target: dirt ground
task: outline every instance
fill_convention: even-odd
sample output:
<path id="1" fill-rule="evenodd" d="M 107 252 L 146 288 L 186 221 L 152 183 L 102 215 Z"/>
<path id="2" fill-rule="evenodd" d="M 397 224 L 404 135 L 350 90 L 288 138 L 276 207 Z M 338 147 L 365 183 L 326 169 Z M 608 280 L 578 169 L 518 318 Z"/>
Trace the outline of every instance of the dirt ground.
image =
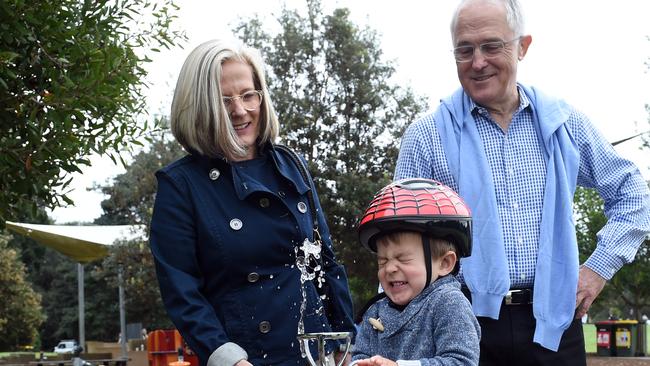
<path id="1" fill-rule="evenodd" d="M 587 356 L 587 366 L 650 366 L 650 357 L 609 357 Z"/>

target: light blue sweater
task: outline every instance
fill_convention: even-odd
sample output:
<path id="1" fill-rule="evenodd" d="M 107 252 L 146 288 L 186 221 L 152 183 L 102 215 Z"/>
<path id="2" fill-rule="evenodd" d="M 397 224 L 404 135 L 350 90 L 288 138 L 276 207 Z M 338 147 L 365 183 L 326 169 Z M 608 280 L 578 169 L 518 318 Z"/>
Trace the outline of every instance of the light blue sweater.
<path id="1" fill-rule="evenodd" d="M 574 315 L 578 276 L 578 251 L 572 212 L 572 202 L 577 180 L 579 160 L 578 149 L 565 123 L 572 110 L 564 101 L 546 96 L 536 89 L 520 85 L 531 102 L 538 141 L 531 141 L 541 145 L 546 163 L 546 181 L 539 240 L 539 250 L 535 274 L 533 310 L 537 323 L 533 341 L 548 349 L 557 350 L 564 330 L 569 327 Z M 497 319 L 503 297 L 510 288 L 507 262 L 503 242 L 502 228 L 498 213 L 494 186 L 490 167 L 474 120 L 469 109 L 472 103 L 469 97 L 461 88 L 450 97 L 443 100 L 434 117 L 447 157 L 450 170 L 459 187 L 459 193 L 472 209 L 473 217 L 474 245 L 471 257 L 461 260 L 465 281 L 472 293 L 472 306 L 476 315 Z"/>

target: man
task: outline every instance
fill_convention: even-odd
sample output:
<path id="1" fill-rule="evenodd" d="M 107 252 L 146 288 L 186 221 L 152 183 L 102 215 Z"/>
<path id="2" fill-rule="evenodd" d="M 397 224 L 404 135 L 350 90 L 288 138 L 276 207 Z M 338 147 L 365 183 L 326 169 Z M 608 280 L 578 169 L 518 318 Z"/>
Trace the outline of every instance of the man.
<path id="1" fill-rule="evenodd" d="M 480 365 L 586 365 L 584 343 L 580 320 L 609 279 L 626 263 L 632 261 L 640 244 L 650 228 L 650 193 L 636 166 L 619 156 L 585 116 L 561 100 L 546 95 L 534 88 L 517 83 L 517 68 L 532 42 L 532 37 L 525 34 L 520 7 L 516 0 L 464 0 L 459 6 L 452 21 L 451 30 L 458 75 L 462 88 L 443 101 L 435 112 L 412 124 L 403 137 L 394 178 L 422 177 L 436 179 L 460 193 L 472 210 L 474 218 L 474 249 L 471 257 L 462 260 L 460 277 L 482 328 Z M 576 185 L 597 188 L 604 201 L 608 223 L 599 234 L 598 246 L 586 262 L 579 266 L 577 244 L 572 214 L 572 200 Z"/>

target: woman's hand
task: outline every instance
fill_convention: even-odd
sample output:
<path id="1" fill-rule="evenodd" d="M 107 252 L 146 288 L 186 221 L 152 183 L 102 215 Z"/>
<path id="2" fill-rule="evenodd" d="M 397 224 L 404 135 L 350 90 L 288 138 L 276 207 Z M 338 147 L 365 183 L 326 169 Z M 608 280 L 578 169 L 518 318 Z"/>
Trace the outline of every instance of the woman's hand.
<path id="1" fill-rule="evenodd" d="M 234 366 L 254 366 L 251 363 L 244 359 L 245 360 L 241 360 L 237 362 Z"/>
<path id="2" fill-rule="evenodd" d="M 377 355 L 372 357 L 368 359 L 358 360 L 353 363 L 354 366 L 397 366 L 397 363 L 393 361 Z"/>

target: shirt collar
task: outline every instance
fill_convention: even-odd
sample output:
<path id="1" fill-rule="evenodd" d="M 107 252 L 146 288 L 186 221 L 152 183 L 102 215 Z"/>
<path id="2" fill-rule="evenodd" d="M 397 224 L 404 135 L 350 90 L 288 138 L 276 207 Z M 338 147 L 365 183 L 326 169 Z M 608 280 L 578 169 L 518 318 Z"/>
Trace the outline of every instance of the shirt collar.
<path id="1" fill-rule="evenodd" d="M 522 88 L 518 83 L 517 85 L 517 89 L 519 97 L 519 106 L 513 114 L 513 116 L 526 108 L 530 106 L 530 100 Z M 469 109 L 472 113 L 478 113 L 484 116 L 489 116 L 489 112 L 486 108 L 475 103 L 473 99 L 470 98 L 470 102 Z"/>

